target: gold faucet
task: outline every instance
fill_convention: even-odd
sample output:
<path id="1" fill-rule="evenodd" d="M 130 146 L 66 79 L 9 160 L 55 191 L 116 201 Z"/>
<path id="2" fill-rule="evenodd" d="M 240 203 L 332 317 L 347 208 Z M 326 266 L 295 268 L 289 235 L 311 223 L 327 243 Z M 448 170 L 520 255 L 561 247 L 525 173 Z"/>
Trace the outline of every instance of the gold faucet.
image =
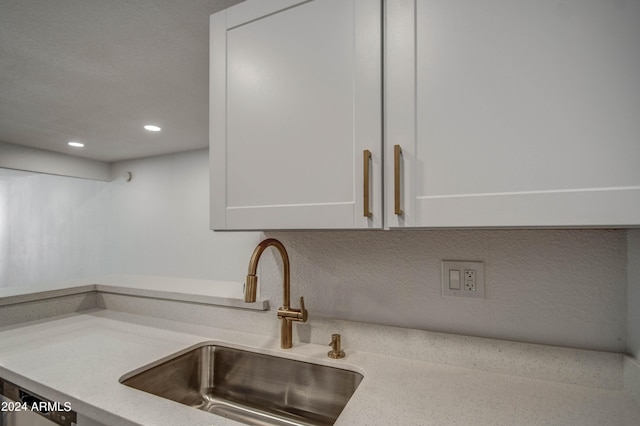
<path id="1" fill-rule="evenodd" d="M 275 247 L 281 255 L 283 262 L 284 273 L 283 290 L 283 306 L 278 309 L 277 316 L 281 321 L 281 348 L 287 349 L 292 347 L 292 321 L 306 322 L 308 317 L 308 313 L 304 306 L 304 299 L 300 296 L 300 309 L 294 309 L 290 307 L 290 271 L 289 258 L 285 248 L 281 242 L 275 239 L 265 239 L 256 246 L 249 263 L 248 274 L 246 280 L 244 302 L 255 302 L 258 282 L 257 271 L 257 267 L 260 257 L 265 249 L 271 246 Z"/>

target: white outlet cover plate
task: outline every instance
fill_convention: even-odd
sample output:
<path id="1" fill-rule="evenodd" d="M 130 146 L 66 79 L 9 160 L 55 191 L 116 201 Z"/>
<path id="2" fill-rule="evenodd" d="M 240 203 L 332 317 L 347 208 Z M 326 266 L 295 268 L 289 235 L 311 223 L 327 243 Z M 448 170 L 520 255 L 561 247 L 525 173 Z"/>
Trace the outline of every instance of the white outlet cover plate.
<path id="1" fill-rule="evenodd" d="M 441 274 L 442 296 L 451 297 L 456 297 L 479 298 L 484 299 L 485 293 L 484 262 L 480 261 L 453 261 L 443 260 L 441 263 Z M 464 270 L 474 270 L 476 273 L 476 291 L 465 290 L 464 275 Z M 454 289 L 450 288 L 450 271 L 459 271 L 459 275 L 460 279 L 459 284 L 460 289 Z"/>

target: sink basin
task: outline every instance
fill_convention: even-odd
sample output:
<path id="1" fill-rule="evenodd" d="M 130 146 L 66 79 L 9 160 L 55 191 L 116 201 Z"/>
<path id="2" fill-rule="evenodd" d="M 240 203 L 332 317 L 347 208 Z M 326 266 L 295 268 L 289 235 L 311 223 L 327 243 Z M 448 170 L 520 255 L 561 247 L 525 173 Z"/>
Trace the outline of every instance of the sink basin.
<path id="1" fill-rule="evenodd" d="M 361 374 L 348 370 L 314 364 L 210 344 L 203 344 L 187 352 L 179 354 L 160 364 L 124 376 L 120 381 L 125 385 L 196 408 L 252 425 L 332 425 L 336 420 L 363 378 Z"/>

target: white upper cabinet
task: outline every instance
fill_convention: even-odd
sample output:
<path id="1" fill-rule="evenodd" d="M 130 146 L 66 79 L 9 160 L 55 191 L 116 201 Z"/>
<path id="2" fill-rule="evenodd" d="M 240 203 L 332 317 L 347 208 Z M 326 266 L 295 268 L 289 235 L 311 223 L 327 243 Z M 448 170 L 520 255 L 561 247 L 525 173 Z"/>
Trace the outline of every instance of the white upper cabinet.
<path id="1" fill-rule="evenodd" d="M 249 0 L 211 16 L 210 98 L 211 228 L 223 230 L 382 228 L 382 161 L 381 2 L 377 0 Z"/>
<path id="2" fill-rule="evenodd" d="M 624 226 L 640 224 L 640 1 L 567 0 L 394 0 L 385 2 L 385 161 L 386 227 L 486 227 Z M 395 213 L 394 145 L 399 145 L 399 202 L 402 214 Z"/>
<path id="3" fill-rule="evenodd" d="M 211 17 L 210 111 L 211 199 L 212 228 L 233 230 L 479 227 L 598 227 L 640 225 L 640 1 L 566 0 L 248 0 Z"/>

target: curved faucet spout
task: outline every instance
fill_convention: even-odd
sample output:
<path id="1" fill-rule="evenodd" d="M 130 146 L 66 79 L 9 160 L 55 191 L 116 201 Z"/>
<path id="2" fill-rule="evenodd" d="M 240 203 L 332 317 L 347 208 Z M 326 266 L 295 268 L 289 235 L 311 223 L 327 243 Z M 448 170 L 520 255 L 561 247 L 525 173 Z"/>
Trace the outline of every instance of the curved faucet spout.
<path id="1" fill-rule="evenodd" d="M 304 306 L 304 300 L 302 296 L 300 299 L 300 309 L 292 309 L 290 306 L 290 266 L 288 254 L 284 246 L 280 241 L 271 238 L 264 240 L 257 245 L 250 259 L 246 281 L 244 299 L 245 302 L 255 302 L 256 298 L 258 281 L 257 272 L 258 263 L 261 256 L 265 249 L 271 246 L 275 247 L 279 252 L 282 258 L 284 271 L 283 286 L 283 305 L 278 310 L 277 315 L 281 322 L 281 347 L 285 349 L 292 347 L 292 321 L 306 322 L 308 314 Z"/>
<path id="2" fill-rule="evenodd" d="M 258 281 L 257 276 L 257 267 L 261 256 L 265 249 L 271 246 L 275 247 L 279 252 L 282 258 L 284 275 L 283 288 L 283 307 L 288 309 L 290 305 L 290 266 L 288 254 L 283 244 L 277 239 L 270 238 L 262 241 L 257 245 L 250 259 L 246 281 L 244 300 L 246 302 L 256 302 L 257 286 Z"/>

